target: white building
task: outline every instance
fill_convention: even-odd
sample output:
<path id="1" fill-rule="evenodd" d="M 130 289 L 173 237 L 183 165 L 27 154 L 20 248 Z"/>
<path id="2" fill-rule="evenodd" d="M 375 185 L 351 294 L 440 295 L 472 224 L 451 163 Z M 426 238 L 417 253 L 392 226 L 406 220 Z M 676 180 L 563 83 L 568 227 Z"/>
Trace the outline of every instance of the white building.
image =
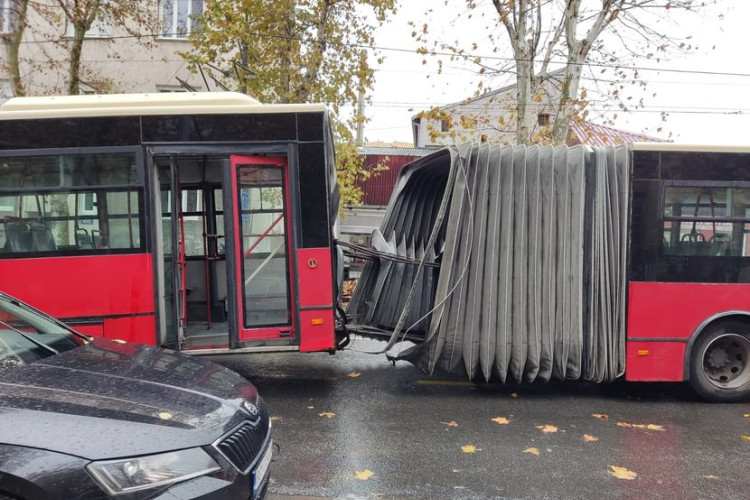
<path id="1" fill-rule="evenodd" d="M 129 31 L 103 17 L 97 20 L 87 34 L 82 48 L 81 93 L 120 93 L 176 91 L 186 90 L 180 79 L 196 90 L 207 90 L 207 84 L 201 77 L 190 72 L 187 63 L 178 53 L 189 51 L 191 46 L 187 38 L 195 24 L 194 16 L 202 15 L 204 4 L 202 0 L 163 0 L 156 2 L 143 1 L 143 7 L 153 20 L 159 20 L 154 26 L 131 26 Z M 68 50 L 73 30 L 54 0 L 38 0 L 29 4 L 28 23 L 20 49 L 21 70 L 22 80 L 28 95 L 41 95 L 66 93 Z M 0 0 L 0 37 L 7 39 L 7 35 L 17 28 L 17 0 Z M 0 91 L 3 97 L 10 97 L 12 93 L 7 62 L 7 50 L 0 52 L 0 63 L 4 70 L 0 75 Z M 210 91 L 220 89 L 209 80 Z M 133 36 L 133 31 L 146 35 L 139 39 Z M 53 9 L 43 15 L 45 7 Z"/>

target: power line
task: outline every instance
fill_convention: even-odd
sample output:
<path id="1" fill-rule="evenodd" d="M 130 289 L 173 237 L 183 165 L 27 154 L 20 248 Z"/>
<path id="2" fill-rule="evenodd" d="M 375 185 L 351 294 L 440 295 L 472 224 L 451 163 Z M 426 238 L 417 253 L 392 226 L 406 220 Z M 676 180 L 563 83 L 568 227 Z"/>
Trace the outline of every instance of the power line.
<path id="1" fill-rule="evenodd" d="M 440 56 L 456 58 L 467 60 L 481 60 L 511 62 L 515 62 L 516 58 L 468 53 L 413 49 L 364 44 L 337 42 L 339 46 L 375 51 L 402 53 L 421 56 Z M 594 67 L 626 70 L 686 74 L 695 74 L 717 76 L 728 76 L 750 78 L 750 73 L 742 73 L 700 70 L 691 70 L 615 64 L 609 64 L 593 62 L 573 63 L 566 61 L 549 61 L 554 64 L 575 65 L 586 67 Z M 181 38 L 185 33 L 168 33 L 108 36 L 105 40 L 116 40 L 150 38 L 169 40 L 182 40 L 189 42 L 188 38 Z M 305 42 L 304 38 L 285 35 L 250 32 L 246 35 L 264 38 L 275 38 Z M 70 41 L 66 36 L 55 40 L 28 40 L 20 42 L 24 44 L 33 44 L 60 43 Z M 518 59 L 527 62 L 535 62 L 531 59 Z M 513 73 L 511 70 L 505 73 Z"/>

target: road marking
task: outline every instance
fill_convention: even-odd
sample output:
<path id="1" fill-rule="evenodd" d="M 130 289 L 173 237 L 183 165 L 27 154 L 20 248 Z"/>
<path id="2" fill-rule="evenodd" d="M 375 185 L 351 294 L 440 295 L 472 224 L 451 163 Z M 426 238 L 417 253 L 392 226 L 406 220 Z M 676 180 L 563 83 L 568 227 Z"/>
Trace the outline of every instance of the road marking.
<path id="1" fill-rule="evenodd" d="M 439 380 L 418 380 L 418 385 L 435 386 L 465 387 L 476 387 L 475 383 L 467 381 Z"/>

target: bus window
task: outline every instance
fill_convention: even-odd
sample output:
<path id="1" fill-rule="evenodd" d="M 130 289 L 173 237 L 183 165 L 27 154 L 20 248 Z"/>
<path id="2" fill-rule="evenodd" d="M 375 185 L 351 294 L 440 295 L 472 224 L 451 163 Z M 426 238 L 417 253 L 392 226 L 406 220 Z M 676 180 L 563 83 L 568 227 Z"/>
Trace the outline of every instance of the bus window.
<path id="1" fill-rule="evenodd" d="M 750 218 L 750 188 L 703 186 L 677 186 L 667 185 L 664 189 L 664 210 L 663 214 L 664 244 L 664 255 L 675 255 L 732 256 L 739 257 L 750 256 L 750 248 L 747 243 Z"/>
<path id="2" fill-rule="evenodd" d="M 136 184 L 134 153 L 124 154 L 57 155 L 3 158 L 0 162 L 0 248 L 5 256 L 31 256 L 35 254 L 48 254 L 105 253 L 141 250 L 143 246 L 143 230 L 141 189 Z"/>

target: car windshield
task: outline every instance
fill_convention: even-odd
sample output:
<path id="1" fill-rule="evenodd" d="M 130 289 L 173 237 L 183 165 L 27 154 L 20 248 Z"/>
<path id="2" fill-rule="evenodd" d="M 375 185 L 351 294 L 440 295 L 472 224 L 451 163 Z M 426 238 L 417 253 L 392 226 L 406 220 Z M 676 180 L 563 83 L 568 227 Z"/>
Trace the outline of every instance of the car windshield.
<path id="1" fill-rule="evenodd" d="M 86 338 L 73 332 L 59 323 L 43 315 L 26 305 L 7 296 L 0 294 L 0 373 L 7 370 L 20 365 L 25 365 L 73 348 L 86 342 Z"/>

